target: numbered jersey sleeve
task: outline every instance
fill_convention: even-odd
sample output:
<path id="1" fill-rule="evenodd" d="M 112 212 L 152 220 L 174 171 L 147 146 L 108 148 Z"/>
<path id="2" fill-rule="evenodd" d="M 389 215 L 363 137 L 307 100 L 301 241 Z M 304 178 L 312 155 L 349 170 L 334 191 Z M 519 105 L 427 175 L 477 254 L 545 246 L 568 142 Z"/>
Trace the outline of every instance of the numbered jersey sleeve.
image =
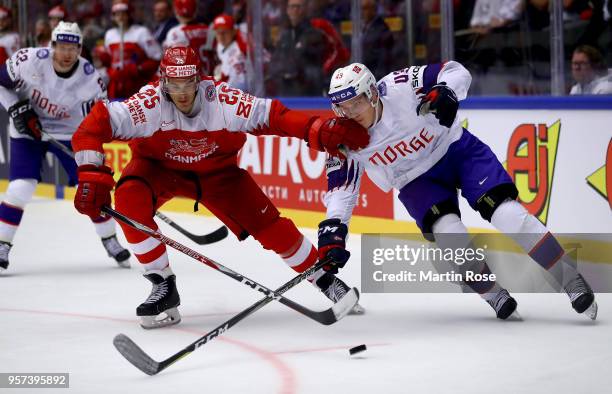
<path id="1" fill-rule="evenodd" d="M 160 100 L 159 91 L 157 85 L 147 85 L 136 94 L 124 101 L 109 102 L 105 101 L 99 101 L 80 125 L 72 140 L 77 165 L 88 164 L 102 165 L 104 158 L 103 144 L 115 140 L 128 140 L 147 137 L 151 136 L 159 127 L 160 111 L 156 107 Z"/>
<path id="2" fill-rule="evenodd" d="M 459 100 L 464 100 L 467 96 L 472 78 L 468 70 L 458 62 L 454 61 L 450 61 L 445 63 L 433 64 L 422 66 L 413 66 L 405 70 L 398 71 L 388 75 L 385 79 L 392 78 L 395 83 L 404 82 L 408 79 L 413 90 L 417 97 L 428 92 L 434 85 L 444 82 L 452 89 L 454 90 Z"/>
<path id="3" fill-rule="evenodd" d="M 357 202 L 362 177 L 364 172 L 361 164 L 356 161 L 349 158 L 345 160 L 340 159 L 336 157 L 328 156 L 326 164 L 326 170 L 328 185 L 328 191 L 324 198 L 324 203 L 327 209 L 326 218 L 339 218 L 343 223 L 348 224 L 352 215 L 353 210 Z"/>
<path id="4" fill-rule="evenodd" d="M 0 65 L 0 104 L 6 109 L 7 109 L 20 100 L 16 91 L 22 83 L 22 73 L 28 73 L 27 68 L 28 62 L 34 55 L 34 48 L 24 48 L 14 53 L 4 64 Z"/>
<path id="5" fill-rule="evenodd" d="M 246 132 L 256 135 L 273 135 L 305 139 L 311 125 L 317 117 L 306 115 L 297 111 L 293 111 L 285 107 L 280 101 L 255 97 L 238 89 L 232 88 L 226 83 L 217 83 L 216 87 L 218 98 L 221 104 L 227 130 Z"/>

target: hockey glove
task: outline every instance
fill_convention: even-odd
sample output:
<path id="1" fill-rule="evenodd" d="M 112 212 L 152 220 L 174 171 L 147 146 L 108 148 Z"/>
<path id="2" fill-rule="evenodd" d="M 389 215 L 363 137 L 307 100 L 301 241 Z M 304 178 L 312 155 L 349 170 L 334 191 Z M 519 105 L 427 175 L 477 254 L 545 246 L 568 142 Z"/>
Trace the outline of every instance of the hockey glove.
<path id="1" fill-rule="evenodd" d="M 39 141 L 41 140 L 42 126 L 37 115 L 30 105 L 29 100 L 25 99 L 8 108 L 8 113 L 13 122 L 15 129 L 21 134 L 28 135 Z"/>
<path id="2" fill-rule="evenodd" d="M 318 253 L 319 259 L 330 258 L 333 263 L 328 265 L 324 265 L 323 269 L 333 274 L 338 274 L 338 268 L 344 267 L 350 256 L 350 252 L 345 249 L 345 241 L 347 236 L 348 230 L 347 226 L 342 223 L 339 218 L 323 220 L 319 225 L 318 234 Z"/>
<path id="3" fill-rule="evenodd" d="M 417 107 L 417 115 L 425 115 L 428 113 L 433 113 L 441 125 L 450 128 L 454 121 L 458 110 L 459 104 L 457 97 L 454 91 L 447 86 L 445 82 L 441 82 L 431 88 L 421 100 Z"/>
<path id="4" fill-rule="evenodd" d="M 94 219 L 99 217 L 103 206 L 110 206 L 111 202 L 111 191 L 115 184 L 111 169 L 106 166 L 97 166 L 90 164 L 78 166 L 78 185 L 74 200 L 74 205 L 77 211 Z"/>
<path id="5" fill-rule="evenodd" d="M 341 145 L 351 150 L 358 150 L 366 147 L 369 143 L 370 137 L 367 130 L 355 121 L 350 119 L 335 117 L 324 119 L 316 119 L 312 124 L 308 133 L 308 144 L 312 149 L 319 150 L 324 149 L 333 156 L 344 156 L 340 150 Z"/>

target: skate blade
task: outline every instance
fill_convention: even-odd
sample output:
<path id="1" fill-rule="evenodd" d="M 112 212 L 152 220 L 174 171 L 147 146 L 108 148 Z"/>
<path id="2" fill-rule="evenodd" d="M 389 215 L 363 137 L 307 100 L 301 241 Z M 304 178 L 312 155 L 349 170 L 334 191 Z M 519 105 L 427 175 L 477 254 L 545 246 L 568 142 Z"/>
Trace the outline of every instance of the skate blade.
<path id="1" fill-rule="evenodd" d="M 129 259 L 127 259 L 125 260 L 116 262 L 119 267 L 122 268 L 130 268 L 131 266 Z"/>
<path id="2" fill-rule="evenodd" d="M 179 312 L 177 308 L 171 308 L 155 316 L 140 316 L 141 322 L 140 324 L 142 328 L 147 329 L 155 329 L 177 324 L 181 321 L 181 317 Z"/>
<path id="3" fill-rule="evenodd" d="M 356 304 L 349 312 L 348 315 L 364 315 L 366 311 L 366 309 L 362 306 L 360 304 Z"/>
<path id="4" fill-rule="evenodd" d="M 596 301 L 593 301 L 591 305 L 582 313 L 587 316 L 592 320 L 596 320 L 597 315 L 598 311 L 598 306 Z"/>
<path id="5" fill-rule="evenodd" d="M 517 310 L 516 310 L 504 321 L 523 321 L 523 319 L 521 315 L 519 314 Z"/>

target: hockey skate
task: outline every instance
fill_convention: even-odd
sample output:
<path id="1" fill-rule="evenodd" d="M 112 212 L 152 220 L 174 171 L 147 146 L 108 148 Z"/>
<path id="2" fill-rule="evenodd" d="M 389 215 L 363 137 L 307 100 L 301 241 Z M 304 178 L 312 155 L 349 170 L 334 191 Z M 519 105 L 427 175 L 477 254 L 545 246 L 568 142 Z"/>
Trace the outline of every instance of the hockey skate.
<path id="1" fill-rule="evenodd" d="M 129 259 L 131 255 L 129 251 L 122 246 L 117 239 L 115 234 L 111 236 L 106 238 L 102 238 L 101 240 L 104 247 L 107 252 L 108 256 L 114 259 L 120 267 L 125 268 L 129 268 L 130 264 Z"/>
<path id="2" fill-rule="evenodd" d="M 576 273 L 574 279 L 570 280 L 564 288 L 566 293 L 570 299 L 572 306 L 578 314 L 586 314 L 591 320 L 595 320 L 597 316 L 598 308 L 592 289 L 580 273 Z"/>
<path id="3" fill-rule="evenodd" d="M 11 247 L 12 249 L 12 244 L 8 243 L 9 242 L 0 241 L 0 274 L 4 271 L 8 269 L 9 261 L 8 262 L 8 257 Z"/>
<path id="4" fill-rule="evenodd" d="M 143 274 L 153 285 L 151 293 L 145 301 L 137 307 L 136 313 L 140 318 L 142 327 L 146 329 L 152 329 L 177 324 L 181 321 L 181 317 L 177 308 L 180 304 L 180 298 L 176 286 L 176 277 L 168 267 L 162 271 L 157 270 L 153 270 Z"/>
<path id="5" fill-rule="evenodd" d="M 512 297 L 506 289 L 501 289 L 493 298 L 486 301 L 495 311 L 498 319 L 505 320 L 512 317 L 512 320 L 522 320 L 520 316 L 516 310 L 517 308 L 517 304 L 516 300 Z"/>
<path id="6" fill-rule="evenodd" d="M 315 282 L 315 286 L 319 288 L 327 298 L 331 300 L 333 303 L 337 303 L 342 298 L 350 291 L 350 287 L 345 283 L 334 275 L 327 272 Z M 362 315 L 365 313 L 365 309 L 361 305 L 357 303 L 348 314 L 351 315 Z"/>

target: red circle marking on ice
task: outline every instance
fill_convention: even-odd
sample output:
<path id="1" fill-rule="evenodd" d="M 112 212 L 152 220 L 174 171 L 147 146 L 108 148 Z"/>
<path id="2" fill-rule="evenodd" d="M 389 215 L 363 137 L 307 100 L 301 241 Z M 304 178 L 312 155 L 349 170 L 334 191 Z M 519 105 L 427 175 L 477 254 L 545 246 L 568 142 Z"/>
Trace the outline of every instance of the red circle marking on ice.
<path id="1" fill-rule="evenodd" d="M 220 337 L 217 339 L 231 344 L 249 352 L 253 353 L 271 365 L 281 377 L 281 386 L 278 392 L 281 394 L 293 394 L 297 392 L 297 379 L 294 371 L 275 354 L 277 353 L 264 350 L 244 342 L 226 337 Z M 1 312 L 12 312 L 59 316 L 103 320 L 124 323 L 135 324 L 134 319 L 126 319 L 67 312 L 56 312 L 36 310 L 5 308 L 0 308 Z M 201 336 L 207 333 L 196 330 L 177 327 L 168 327 L 168 329 Z M 209 314 L 199 314 L 196 316 L 215 316 L 226 315 L 229 313 L 213 313 Z"/>

